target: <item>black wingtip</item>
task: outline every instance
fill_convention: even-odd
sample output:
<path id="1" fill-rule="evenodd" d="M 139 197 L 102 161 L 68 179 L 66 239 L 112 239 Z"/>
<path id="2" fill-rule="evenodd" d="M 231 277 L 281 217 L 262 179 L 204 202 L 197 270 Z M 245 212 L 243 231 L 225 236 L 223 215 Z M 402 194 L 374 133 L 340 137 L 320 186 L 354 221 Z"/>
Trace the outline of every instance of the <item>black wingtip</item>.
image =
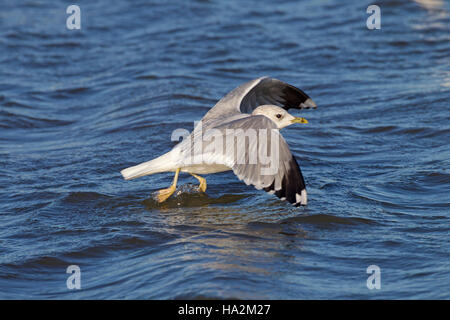
<path id="1" fill-rule="evenodd" d="M 299 109 L 315 109 L 317 108 L 317 104 L 310 98 L 307 99 L 307 100 L 299 105 Z"/>
<path id="2" fill-rule="evenodd" d="M 317 108 L 316 104 L 306 93 L 299 89 L 291 85 L 287 85 L 282 91 L 283 93 L 283 97 L 285 100 L 284 109 L 302 109 Z"/>
<path id="3" fill-rule="evenodd" d="M 279 190 L 275 190 L 275 179 L 271 185 L 263 189 L 267 192 L 274 194 L 283 201 L 287 201 L 297 207 L 301 205 L 307 205 L 307 194 L 304 179 L 295 157 L 292 157 L 288 165 L 289 168 L 286 173 L 283 177 L 281 183 L 281 187 Z"/>

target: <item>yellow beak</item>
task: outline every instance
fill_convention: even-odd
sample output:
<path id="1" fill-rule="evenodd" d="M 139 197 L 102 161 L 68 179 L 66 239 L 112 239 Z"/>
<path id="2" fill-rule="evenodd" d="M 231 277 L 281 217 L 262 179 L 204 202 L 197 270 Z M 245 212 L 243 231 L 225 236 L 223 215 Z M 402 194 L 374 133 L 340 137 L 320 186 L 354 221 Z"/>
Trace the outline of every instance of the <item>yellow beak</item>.
<path id="1" fill-rule="evenodd" d="M 292 122 L 290 123 L 298 123 L 307 124 L 308 122 L 308 120 L 304 118 L 300 117 L 296 117 L 290 121 Z"/>

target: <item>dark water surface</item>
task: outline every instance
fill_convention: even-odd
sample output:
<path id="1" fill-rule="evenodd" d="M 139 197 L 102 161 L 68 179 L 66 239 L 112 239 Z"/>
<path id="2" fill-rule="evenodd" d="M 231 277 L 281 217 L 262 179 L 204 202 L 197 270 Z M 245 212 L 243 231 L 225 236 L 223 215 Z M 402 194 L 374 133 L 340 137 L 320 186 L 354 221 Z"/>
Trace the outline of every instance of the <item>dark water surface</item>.
<path id="1" fill-rule="evenodd" d="M 277 1 L 277 5 L 262 1 L 204 1 L 81 1 L 82 30 L 66 30 L 66 1 L 2 1 L 0 9 L 0 298 L 70 298 L 275 298 L 280 299 L 403 298 L 450 299 L 450 109 L 450 7 L 446 1 L 378 1 L 382 13 L 381 30 L 366 29 L 368 1 Z M 231 172 L 208 176 L 207 195 L 193 191 L 196 180 L 185 174 L 180 177 L 179 195 L 158 206 L 151 194 L 171 184 L 172 174 L 161 174 L 130 181 L 122 180 L 119 170 L 165 153 L 175 144 L 169 140 L 174 128 L 190 129 L 219 98 L 242 83 L 267 74 L 303 88 L 319 106 L 318 110 L 301 112 L 310 123 L 282 130 L 304 173 L 310 198 L 307 208 L 296 208 L 239 181 Z M 81 269 L 81 290 L 66 289 L 66 267 L 77 264 Z M 366 285 L 368 265 L 381 267 L 381 290 L 369 290 Z"/>

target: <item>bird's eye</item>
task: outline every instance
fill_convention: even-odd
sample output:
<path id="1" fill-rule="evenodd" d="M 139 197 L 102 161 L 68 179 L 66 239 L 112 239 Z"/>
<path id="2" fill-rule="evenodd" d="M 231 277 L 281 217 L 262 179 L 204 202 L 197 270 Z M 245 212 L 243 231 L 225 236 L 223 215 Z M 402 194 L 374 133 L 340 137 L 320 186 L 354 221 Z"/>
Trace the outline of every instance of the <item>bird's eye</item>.
<path id="1" fill-rule="evenodd" d="M 276 116 L 279 120 L 282 116 L 281 114 L 276 114 Z"/>

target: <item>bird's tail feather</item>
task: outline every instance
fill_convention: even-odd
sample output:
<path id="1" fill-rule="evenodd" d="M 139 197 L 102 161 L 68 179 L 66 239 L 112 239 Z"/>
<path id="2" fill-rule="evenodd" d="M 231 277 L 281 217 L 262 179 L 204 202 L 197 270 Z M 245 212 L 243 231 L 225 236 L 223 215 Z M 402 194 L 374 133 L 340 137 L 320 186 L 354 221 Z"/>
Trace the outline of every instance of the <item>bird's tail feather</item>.
<path id="1" fill-rule="evenodd" d="M 171 160 L 170 152 L 154 159 L 122 170 L 121 173 L 125 180 L 129 180 L 137 178 L 144 176 L 162 172 L 173 171 L 176 169 Z"/>

